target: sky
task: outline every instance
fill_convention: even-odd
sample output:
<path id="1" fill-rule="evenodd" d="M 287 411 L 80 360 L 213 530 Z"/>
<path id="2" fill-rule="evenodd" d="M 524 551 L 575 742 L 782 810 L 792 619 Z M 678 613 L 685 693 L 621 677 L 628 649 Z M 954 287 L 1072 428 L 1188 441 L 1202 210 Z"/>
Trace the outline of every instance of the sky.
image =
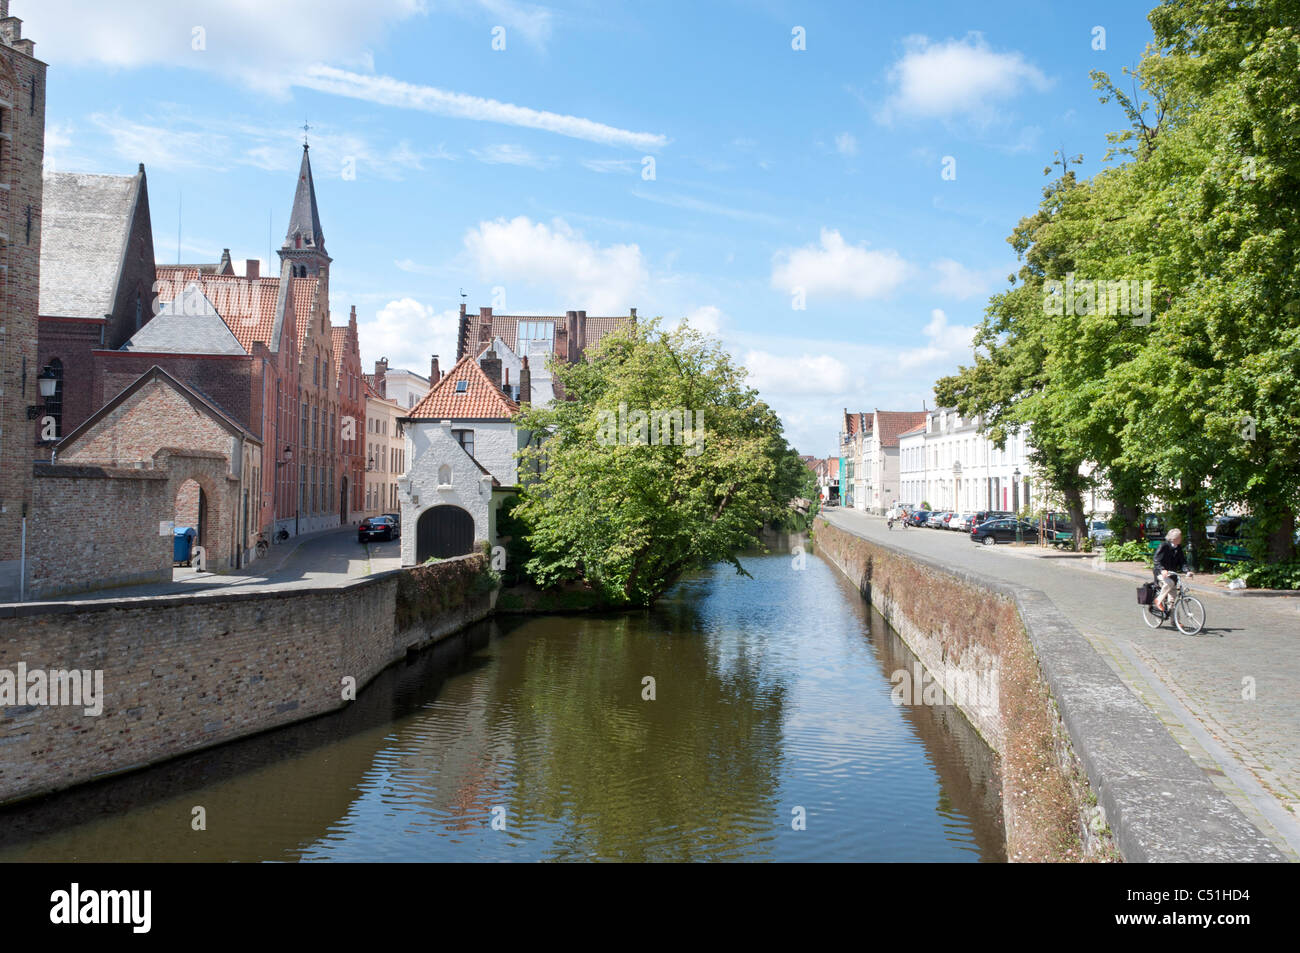
<path id="1" fill-rule="evenodd" d="M 1019 266 L 1006 236 L 1038 204 L 1054 154 L 1082 155 L 1081 177 L 1102 170 L 1107 133 L 1126 124 L 1117 106 L 1099 103 L 1089 72 L 1135 66 L 1151 37 L 1145 2 L 784 2 L 526 3 L 515 0 L 160 0 L 10 0 L 47 73 L 47 170 L 124 174 L 146 164 L 157 261 L 215 262 L 226 247 L 236 261 L 267 258 L 283 241 L 306 133 L 331 267 L 331 320 L 340 325 L 357 308 L 363 359 L 428 373 L 430 354 L 453 360 L 458 305 L 516 314 L 627 314 L 689 322 L 720 339 L 784 422 L 789 440 L 802 454 L 832 455 L 843 411 L 933 408 L 932 383 L 971 359 L 970 340 L 988 299 Z"/>

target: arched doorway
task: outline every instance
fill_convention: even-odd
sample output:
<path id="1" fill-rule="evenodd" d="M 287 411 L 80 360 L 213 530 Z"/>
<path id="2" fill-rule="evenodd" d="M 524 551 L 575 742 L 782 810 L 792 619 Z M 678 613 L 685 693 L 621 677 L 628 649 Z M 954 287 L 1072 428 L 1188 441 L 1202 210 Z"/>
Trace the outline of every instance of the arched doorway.
<path id="1" fill-rule="evenodd" d="M 419 517 L 416 530 L 416 563 L 420 564 L 430 557 L 445 558 L 472 553 L 474 536 L 474 520 L 466 510 L 454 505 L 439 505 L 426 510 Z"/>
<path id="2" fill-rule="evenodd" d="M 176 495 L 174 520 L 177 527 L 190 527 L 196 530 L 195 545 L 207 545 L 207 501 L 205 492 L 195 479 L 187 479 L 181 486 Z"/>

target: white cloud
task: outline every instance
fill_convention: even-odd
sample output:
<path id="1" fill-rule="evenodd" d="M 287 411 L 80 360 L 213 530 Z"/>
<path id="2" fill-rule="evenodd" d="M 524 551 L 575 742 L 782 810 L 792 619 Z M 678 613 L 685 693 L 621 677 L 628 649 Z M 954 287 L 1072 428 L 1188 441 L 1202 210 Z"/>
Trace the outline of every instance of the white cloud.
<path id="1" fill-rule="evenodd" d="M 406 368 L 427 377 L 431 355 L 439 354 L 441 367 L 447 368 L 454 362 L 459 315 L 454 309 L 436 312 L 434 308 L 409 297 L 389 301 L 371 319 L 358 322 L 358 333 L 364 352 L 362 356 L 363 366 L 370 367 L 376 359 L 386 357 L 392 367 Z"/>
<path id="2" fill-rule="evenodd" d="M 130 68 L 157 64 L 196 69 L 232 77 L 255 88 L 284 93 L 291 78 L 313 63 L 326 62 L 373 68 L 370 46 L 381 41 L 395 25 L 424 11 L 424 0 L 368 0 L 360 14 L 354 0 L 192 0 L 133 0 L 129 3 L 106 3 L 101 0 L 14 0 L 12 13 L 25 19 L 25 33 L 37 40 L 37 53 L 43 60 L 65 66 L 93 63 Z"/>
<path id="3" fill-rule="evenodd" d="M 400 270 L 405 272 L 414 274 L 431 275 L 438 271 L 433 266 L 425 265 L 416 262 L 408 258 L 407 259 L 395 260 L 394 265 Z"/>
<path id="4" fill-rule="evenodd" d="M 749 371 L 749 382 L 763 394 L 817 394 L 827 396 L 841 393 L 851 387 L 852 377 L 849 365 L 828 354 L 805 354 L 795 357 L 758 350 L 750 350 L 744 355 L 743 364 Z"/>
<path id="5" fill-rule="evenodd" d="M 317 65 L 309 68 L 293 82 L 297 85 L 323 92 L 389 106 L 422 111 L 449 117 L 492 122 L 545 131 L 594 142 L 649 151 L 662 149 L 669 141 L 664 135 L 625 130 L 584 118 L 544 111 L 427 86 L 421 86 L 384 76 L 361 74 L 323 65 Z"/>
<path id="6" fill-rule="evenodd" d="M 842 155 L 853 156 L 857 154 L 858 150 L 857 140 L 852 134 L 845 132 L 835 136 L 835 143 L 837 151 Z"/>
<path id="7" fill-rule="evenodd" d="M 694 330 L 716 337 L 721 333 L 725 319 L 725 315 L 718 306 L 706 305 L 697 307 L 687 312 L 684 318 L 665 318 L 662 325 L 664 330 L 672 330 L 678 328 L 685 322 Z"/>
<path id="8" fill-rule="evenodd" d="M 552 160 L 541 157 L 520 146 L 511 144 L 499 144 L 485 147 L 481 149 L 470 149 L 470 153 L 481 162 L 492 164 L 505 164 L 543 169 L 550 165 Z"/>
<path id="9" fill-rule="evenodd" d="M 561 219 L 554 219 L 550 225 L 520 216 L 510 220 L 485 221 L 467 232 L 464 239 L 466 250 L 483 278 L 507 286 L 515 283 L 530 284 L 556 292 L 558 305 L 581 308 L 591 313 L 626 313 L 646 287 L 648 276 L 639 246 L 635 244 L 601 246 L 588 241 Z"/>
<path id="10" fill-rule="evenodd" d="M 536 5 L 514 2 L 514 0 L 478 0 L 478 4 L 501 24 L 507 28 L 507 47 L 513 32 L 521 33 L 527 42 L 540 49 L 544 49 L 551 36 L 552 26 L 552 14 L 550 10 Z"/>
<path id="11" fill-rule="evenodd" d="M 656 203 L 684 209 L 718 215 L 743 221 L 749 221 L 772 225 L 783 225 L 782 220 L 769 214 L 726 206 L 675 193 L 637 187 L 631 194 L 638 198 Z"/>
<path id="12" fill-rule="evenodd" d="M 1017 52 L 994 52 L 979 33 L 973 33 L 964 39 L 933 43 L 925 37 L 908 37 L 906 52 L 890 71 L 889 77 L 895 92 L 878 114 L 879 119 L 888 123 L 897 114 L 912 117 L 944 118 L 961 114 L 987 114 L 995 101 L 1009 99 L 1031 87 L 1041 92 L 1052 84 L 1046 75 Z"/>
<path id="13" fill-rule="evenodd" d="M 588 170 L 604 174 L 616 173 L 629 174 L 639 171 L 641 167 L 641 160 L 627 158 L 623 159 L 579 159 L 580 164 Z"/>
<path id="14" fill-rule="evenodd" d="M 945 258 L 936 261 L 930 265 L 939 277 L 933 288 L 938 294 L 962 300 L 986 296 L 991 293 L 999 279 L 1007 272 L 1002 269 L 971 269 L 954 260 Z"/>
<path id="15" fill-rule="evenodd" d="M 849 296 L 856 299 L 877 298 L 888 295 L 908 277 L 911 269 L 907 262 L 894 250 L 877 251 L 868 249 L 863 245 L 848 245 L 837 230 L 822 228 L 820 236 L 820 244 L 779 252 L 774 256 L 771 287 L 788 292 L 801 288 L 809 295 Z"/>
<path id="16" fill-rule="evenodd" d="M 930 320 L 922 330 L 927 342 L 919 347 L 897 353 L 898 366 L 904 370 L 926 367 L 945 369 L 960 360 L 970 360 L 974 327 L 962 325 L 949 325 L 945 311 L 933 308 Z"/>

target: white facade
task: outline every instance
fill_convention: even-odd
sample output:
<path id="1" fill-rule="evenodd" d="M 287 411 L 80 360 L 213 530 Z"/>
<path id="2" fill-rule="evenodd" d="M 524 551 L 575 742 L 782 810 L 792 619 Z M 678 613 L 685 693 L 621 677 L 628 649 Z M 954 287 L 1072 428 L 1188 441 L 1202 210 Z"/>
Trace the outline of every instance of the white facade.
<path id="1" fill-rule="evenodd" d="M 427 395 L 432 386 L 428 379 L 406 369 L 387 369 L 384 376 L 384 392 L 386 397 L 404 410 L 409 410 Z"/>
<path id="2" fill-rule="evenodd" d="M 1037 487 L 1027 455 L 1028 448 L 1022 431 L 1009 435 L 1005 447 L 1000 450 L 982 432 L 980 418 L 963 418 L 953 409 L 941 409 L 928 413 L 924 432 L 900 437 L 902 498 L 917 504 L 928 502 L 933 509 L 973 512 L 985 510 L 1019 511 L 1040 504 L 1030 503 Z"/>
<path id="3" fill-rule="evenodd" d="M 496 508 L 504 497 L 493 493 L 493 477 L 503 487 L 517 486 L 517 462 L 514 456 L 520 446 L 520 433 L 511 421 L 444 420 L 407 422 L 406 430 L 407 475 L 401 486 L 402 548 L 403 566 L 416 565 L 417 528 L 420 515 L 434 506 L 454 505 L 466 510 L 474 520 L 474 541 L 496 541 L 495 524 Z M 461 432 L 469 433 L 474 455 L 467 452 L 465 436 Z"/>
<path id="4" fill-rule="evenodd" d="M 910 507 L 918 508 L 925 499 L 926 485 L 925 440 L 925 429 L 910 433 L 899 436 L 899 499 Z"/>

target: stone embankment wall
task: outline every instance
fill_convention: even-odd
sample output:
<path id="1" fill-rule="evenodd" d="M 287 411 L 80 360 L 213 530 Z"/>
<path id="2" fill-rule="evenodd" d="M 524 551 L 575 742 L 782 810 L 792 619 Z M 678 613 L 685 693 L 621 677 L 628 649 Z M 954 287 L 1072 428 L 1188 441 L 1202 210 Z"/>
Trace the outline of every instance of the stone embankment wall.
<path id="1" fill-rule="evenodd" d="M 354 679 L 356 693 L 389 664 L 490 614 L 495 594 L 485 575 L 486 557 L 476 554 L 424 566 L 386 572 L 343 587 L 4 606 L 0 608 L 0 679 L 24 662 L 27 671 L 78 670 L 103 672 L 103 711 L 99 716 L 85 714 L 82 706 L 0 703 L 0 803 L 69 787 L 102 776 L 135 768 L 319 715 L 347 705 L 345 678 Z"/>
<path id="2" fill-rule="evenodd" d="M 996 703 L 988 705 L 986 692 L 960 703 L 963 712 L 1000 758 L 1008 859 L 1015 861 L 1117 859 L 1134 862 L 1280 862 L 1284 856 L 1205 775 L 1140 699 L 1114 673 L 1083 636 L 1042 592 L 1006 584 L 869 541 L 818 518 L 815 524 L 816 551 L 834 563 L 891 624 L 940 684 L 961 687 L 960 683 L 995 686 Z"/>

